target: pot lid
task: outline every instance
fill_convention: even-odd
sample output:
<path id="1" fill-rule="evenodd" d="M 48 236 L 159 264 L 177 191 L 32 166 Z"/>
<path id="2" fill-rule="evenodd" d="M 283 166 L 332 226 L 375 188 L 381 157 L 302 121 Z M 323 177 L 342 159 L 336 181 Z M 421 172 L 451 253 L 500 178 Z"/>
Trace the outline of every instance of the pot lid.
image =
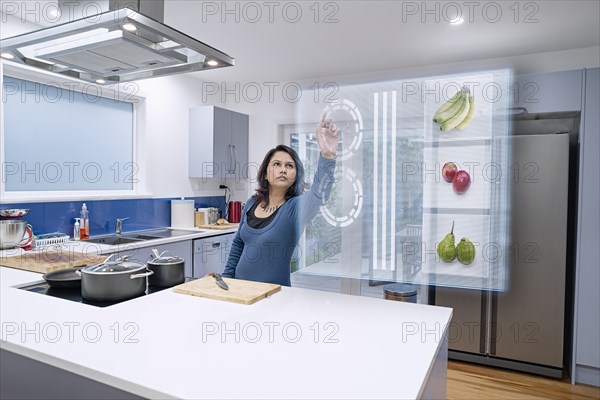
<path id="1" fill-rule="evenodd" d="M 152 259 L 147 263 L 154 265 L 169 265 L 176 264 L 186 261 L 181 257 L 175 256 L 169 251 L 164 251 L 158 255 L 158 252 L 153 250 L 154 254 Z M 166 252 L 170 254 L 170 256 L 166 255 L 165 256 Z"/>
<path id="2" fill-rule="evenodd" d="M 120 257 L 113 261 L 110 259 L 116 255 L 112 254 L 104 261 L 100 263 L 92 265 L 82 268 L 82 272 L 91 273 L 126 273 L 133 272 L 142 269 L 146 267 L 142 264 L 136 262 L 127 261 L 127 256 L 123 257 Z"/>

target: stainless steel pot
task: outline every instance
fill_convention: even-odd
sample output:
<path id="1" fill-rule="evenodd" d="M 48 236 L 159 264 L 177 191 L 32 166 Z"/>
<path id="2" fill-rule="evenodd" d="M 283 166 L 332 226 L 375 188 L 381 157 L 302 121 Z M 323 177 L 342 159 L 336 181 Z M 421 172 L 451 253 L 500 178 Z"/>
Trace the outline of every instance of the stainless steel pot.
<path id="1" fill-rule="evenodd" d="M 175 256 L 169 251 L 165 251 L 159 254 L 157 250 L 153 250 L 154 254 L 153 258 L 147 262 L 147 268 L 154 273 L 148 279 L 148 281 L 150 286 L 164 287 L 171 287 L 183 283 L 185 280 L 185 268 L 184 270 L 185 260 L 181 257 Z M 170 253 L 172 256 L 166 256 L 165 253 Z"/>
<path id="2" fill-rule="evenodd" d="M 154 273 L 147 270 L 145 265 L 134 262 L 127 261 L 126 257 L 117 259 L 112 261 L 113 254 L 107 258 L 104 262 L 85 267 L 80 269 L 81 279 L 82 295 L 85 299 L 95 301 L 108 301 L 110 302 L 128 299 L 144 294 L 147 286 L 147 277 Z"/>
<path id="3" fill-rule="evenodd" d="M 0 250 L 9 249 L 19 246 L 21 247 L 29 245 L 33 239 L 33 235 L 31 229 L 31 225 L 28 225 L 26 221 L 22 220 L 0 220 Z M 24 237 L 27 232 L 27 238 Z"/>

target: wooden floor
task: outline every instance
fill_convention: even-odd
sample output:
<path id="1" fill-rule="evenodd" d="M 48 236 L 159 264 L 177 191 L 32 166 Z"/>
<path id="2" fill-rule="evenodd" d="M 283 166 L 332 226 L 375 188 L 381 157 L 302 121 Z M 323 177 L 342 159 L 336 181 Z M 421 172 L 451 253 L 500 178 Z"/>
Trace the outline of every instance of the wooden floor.
<path id="1" fill-rule="evenodd" d="M 559 380 L 496 368 L 454 361 L 448 361 L 447 398 L 451 400 L 460 400 L 471 399 L 476 400 L 499 399 L 503 400 L 518 399 L 548 399 L 565 400 L 574 399 L 579 400 L 600 399 L 600 388 L 584 385 L 572 385 L 568 379 Z"/>

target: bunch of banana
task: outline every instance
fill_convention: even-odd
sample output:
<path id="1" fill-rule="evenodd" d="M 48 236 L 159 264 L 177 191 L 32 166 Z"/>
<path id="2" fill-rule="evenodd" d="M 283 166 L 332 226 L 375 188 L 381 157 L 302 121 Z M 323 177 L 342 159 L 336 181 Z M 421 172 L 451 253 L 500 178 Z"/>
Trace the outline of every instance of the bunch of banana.
<path id="1" fill-rule="evenodd" d="M 449 131 L 456 128 L 462 130 L 468 126 L 474 117 L 475 105 L 473 96 L 467 87 L 463 87 L 458 93 L 440 107 L 433 116 L 433 121 L 439 124 L 442 131 Z"/>

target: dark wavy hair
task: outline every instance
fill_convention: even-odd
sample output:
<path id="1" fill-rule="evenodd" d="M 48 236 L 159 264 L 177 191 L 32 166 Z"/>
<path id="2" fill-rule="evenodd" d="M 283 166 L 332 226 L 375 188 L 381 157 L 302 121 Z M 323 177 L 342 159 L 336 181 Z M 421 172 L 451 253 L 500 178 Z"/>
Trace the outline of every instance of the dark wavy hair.
<path id="1" fill-rule="evenodd" d="M 305 189 L 308 187 L 304 180 L 304 167 L 296 151 L 288 146 L 282 145 L 278 145 L 278 146 L 268 151 L 258 171 L 257 178 L 258 188 L 257 186 L 256 192 L 253 196 L 253 200 L 258 204 L 265 203 L 265 207 L 269 205 L 269 183 L 267 179 L 267 170 L 271 159 L 276 152 L 282 151 L 290 155 L 295 164 L 296 174 L 296 178 L 294 183 L 287 191 L 285 195 L 285 200 L 298 196 L 304 193 Z"/>

